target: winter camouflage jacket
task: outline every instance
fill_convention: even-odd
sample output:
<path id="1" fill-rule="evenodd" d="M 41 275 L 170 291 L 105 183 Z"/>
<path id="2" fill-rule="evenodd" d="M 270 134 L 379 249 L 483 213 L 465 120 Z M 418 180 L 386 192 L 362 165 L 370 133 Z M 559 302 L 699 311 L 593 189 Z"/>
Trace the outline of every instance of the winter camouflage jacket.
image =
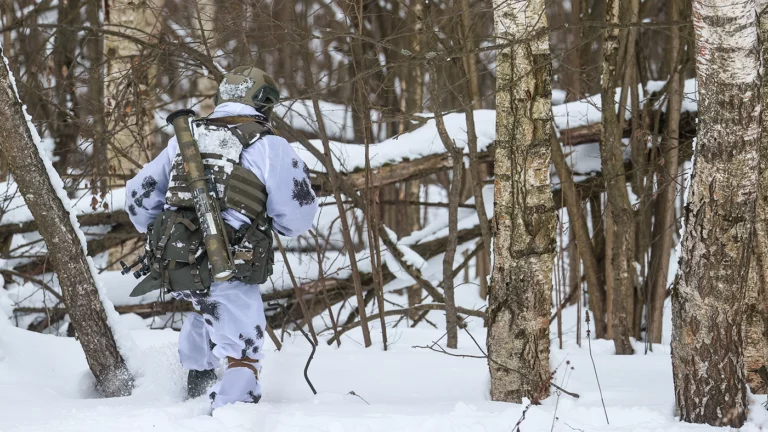
<path id="1" fill-rule="evenodd" d="M 272 218 L 273 226 L 280 234 L 291 237 L 297 236 L 308 230 L 312 225 L 317 208 L 316 198 L 310 186 L 309 170 L 287 141 L 280 136 L 268 135 L 261 138 L 242 152 L 240 162 L 243 167 L 253 172 L 266 187 L 268 195 L 267 200 L 267 215 Z M 173 137 L 169 141 L 167 148 L 148 164 L 132 179 L 126 184 L 126 209 L 132 222 L 139 232 L 145 233 L 148 226 L 167 208 L 166 195 L 173 161 L 178 151 L 177 139 Z M 209 118 L 217 118 L 231 116 L 257 115 L 255 109 L 249 106 L 237 103 L 223 103 L 216 108 Z M 221 213 L 224 221 L 235 229 L 250 222 L 245 216 L 229 208 Z"/>

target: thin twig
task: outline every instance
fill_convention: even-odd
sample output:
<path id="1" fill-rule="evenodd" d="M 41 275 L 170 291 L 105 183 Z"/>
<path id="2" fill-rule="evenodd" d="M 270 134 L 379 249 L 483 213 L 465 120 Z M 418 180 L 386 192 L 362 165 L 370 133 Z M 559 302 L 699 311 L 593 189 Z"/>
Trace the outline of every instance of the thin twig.
<path id="1" fill-rule="evenodd" d="M 275 233 L 274 237 L 276 241 L 283 258 L 285 266 L 294 288 L 297 301 L 299 304 L 306 323 L 309 329 L 314 343 L 318 343 L 317 337 L 312 322 L 312 316 L 309 311 L 303 297 L 303 291 L 298 284 L 295 278 L 285 250 L 280 239 L 279 234 Z"/>
<path id="2" fill-rule="evenodd" d="M 307 333 L 303 329 L 291 316 L 288 310 L 282 303 L 278 302 L 272 302 L 267 305 L 272 307 L 276 306 L 281 308 L 284 314 L 284 319 L 290 319 L 297 327 L 310 344 L 312 348 L 310 355 L 305 365 L 304 372 L 304 376 L 307 383 L 315 396 L 317 394 L 316 390 L 308 376 L 308 369 L 316 351 L 316 345 Z M 283 329 L 285 326 L 283 323 Z"/>
<path id="3" fill-rule="evenodd" d="M 590 322 L 590 315 L 588 310 L 584 312 L 586 312 L 587 336 L 588 343 L 589 349 L 590 359 L 591 359 L 597 383 L 601 398 L 601 402 L 603 407 L 606 420 L 607 424 L 610 424 L 608 418 L 603 396 L 594 360 L 591 349 L 591 345 L 590 328 L 589 326 Z"/>
<path id="4" fill-rule="evenodd" d="M 358 397 L 359 398 L 368 405 L 370 405 L 364 398 L 353 391 L 351 391 L 347 394 Z"/>
<path id="5" fill-rule="evenodd" d="M 314 231 L 310 229 L 308 232 L 313 238 L 315 242 L 316 248 L 316 252 L 318 259 L 318 273 L 319 279 L 322 285 L 325 286 L 325 279 L 324 270 L 322 265 L 323 261 L 318 237 Z M 328 299 L 327 290 L 323 289 L 323 295 L 329 315 L 334 335 L 337 335 L 337 321 L 334 316 L 332 308 L 330 303 Z M 337 336 L 337 346 L 340 346 L 340 340 Z"/>

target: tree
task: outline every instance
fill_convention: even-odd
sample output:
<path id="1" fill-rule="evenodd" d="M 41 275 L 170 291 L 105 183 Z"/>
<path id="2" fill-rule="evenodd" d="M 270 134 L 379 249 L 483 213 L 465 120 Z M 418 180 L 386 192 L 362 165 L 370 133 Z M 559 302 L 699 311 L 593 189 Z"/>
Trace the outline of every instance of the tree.
<path id="1" fill-rule="evenodd" d="M 661 187 L 658 194 L 656 222 L 653 227 L 653 236 L 656 240 L 652 246 L 651 259 L 652 273 L 647 284 L 650 288 L 648 318 L 648 338 L 651 343 L 662 343 L 663 310 L 667 292 L 670 255 L 673 247 L 673 232 L 676 226 L 675 215 L 675 202 L 677 194 L 678 152 L 680 133 L 680 122 L 684 83 L 682 71 L 684 57 L 681 53 L 682 44 L 681 29 L 673 25 L 669 30 L 670 38 L 669 49 L 671 72 L 668 87 L 667 130 L 660 146 L 664 163 L 659 171 Z M 671 21 L 678 21 L 683 7 L 682 1 L 675 0 L 668 3 Z"/>
<path id="2" fill-rule="evenodd" d="M 619 28 L 606 29 L 603 44 L 602 81 L 602 131 L 600 144 L 602 167 L 607 189 L 606 228 L 606 285 L 609 312 L 607 316 L 609 332 L 612 336 L 617 354 L 633 354 L 633 349 L 629 341 L 630 322 L 628 318 L 629 300 L 634 287 L 633 282 L 633 211 L 629 200 L 623 163 L 622 128 L 615 107 L 615 94 L 620 75 L 617 69 L 619 46 Z M 608 0 L 606 6 L 606 23 L 619 24 L 620 0 Z M 625 114 L 622 106 L 619 111 L 621 116 Z"/>
<path id="3" fill-rule="evenodd" d="M 744 304 L 751 253 L 757 191 L 761 109 L 760 53 L 754 0 L 735 3 L 727 0 L 695 0 L 693 6 L 699 98 L 699 127 L 694 166 L 686 211 L 681 263 L 672 293 L 673 317 L 672 357 L 677 409 L 682 421 L 737 427 L 745 422 L 747 405 L 742 338 Z"/>
<path id="4" fill-rule="evenodd" d="M 153 136 L 156 128 L 154 118 L 154 96 L 156 84 L 156 66 L 158 53 L 140 45 L 134 41 L 152 40 L 159 31 L 159 18 L 163 11 L 165 0 L 135 2 L 131 0 L 111 0 L 109 4 L 109 13 L 105 15 L 104 27 L 115 32 L 108 34 L 104 41 L 104 51 L 106 55 L 106 77 L 104 84 L 106 128 L 114 133 L 107 150 L 111 180 L 110 185 L 118 187 L 124 185 L 126 179 L 131 177 L 153 158 L 159 149 L 155 147 Z M 130 241 L 110 251 L 109 261 L 115 266 L 119 258 L 131 261 L 141 254 L 141 245 L 136 241 Z"/>
<path id="5" fill-rule="evenodd" d="M 753 394 L 767 393 L 768 387 L 757 371 L 768 362 L 768 296 L 766 292 L 768 285 L 768 258 L 765 253 L 768 246 L 768 115 L 764 110 L 761 120 L 761 138 L 759 144 L 759 172 L 753 250 L 745 303 L 744 326 L 744 358 L 746 378 Z M 768 4 L 768 0 L 758 0 L 759 24 L 762 58 L 766 60 L 768 53 Z M 763 79 L 761 90 L 761 101 L 768 101 L 768 80 Z M 763 76 L 765 77 L 766 65 L 764 61 L 763 68 Z"/>
<path id="6" fill-rule="evenodd" d="M 7 64 L 3 63 L 0 69 L 0 114 L 4 120 L 0 125 L 0 150 L 6 155 L 10 170 L 34 218 L 38 223 L 39 231 L 46 243 L 50 260 L 57 274 L 70 317 L 84 351 L 89 366 L 95 377 L 100 391 L 106 396 L 122 396 L 131 393 L 133 378 L 126 366 L 109 326 L 106 313 L 84 248 L 85 243 L 62 200 L 66 199 L 61 182 L 50 163 L 46 167 L 36 143 L 37 133 L 32 131 L 25 117 L 26 113 L 17 95 L 14 82 Z M 55 187 L 49 173 L 54 174 L 59 185 Z"/>
<path id="7" fill-rule="evenodd" d="M 497 134 L 495 162 L 495 219 L 494 261 L 488 311 L 488 349 L 492 399 L 520 403 L 524 396 L 538 401 L 549 394 L 549 337 L 548 333 L 552 283 L 551 277 L 555 247 L 555 216 L 549 176 L 550 157 L 551 87 L 551 69 L 543 0 L 519 2 L 495 0 L 496 37 L 501 42 L 515 41 L 513 45 L 500 51 L 497 58 Z"/>

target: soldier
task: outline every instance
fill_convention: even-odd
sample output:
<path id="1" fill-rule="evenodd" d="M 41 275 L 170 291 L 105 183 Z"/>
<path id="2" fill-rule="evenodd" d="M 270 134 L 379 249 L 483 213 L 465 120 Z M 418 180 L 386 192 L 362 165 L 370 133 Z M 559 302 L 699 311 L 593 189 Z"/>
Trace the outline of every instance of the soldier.
<path id="1" fill-rule="evenodd" d="M 280 99 L 276 84 L 270 76 L 255 67 L 242 66 L 226 75 L 217 92 L 214 111 L 210 116 L 192 121 L 192 131 L 200 151 L 210 194 L 218 205 L 224 222 L 230 257 L 235 267 L 234 276 L 226 281 L 218 281 L 212 276 L 200 228 L 176 137 L 170 140 L 166 149 L 127 183 L 126 208 L 137 230 L 148 233 L 147 256 L 151 272 L 130 295 L 137 296 L 158 289 L 192 302 L 197 312 L 186 316 L 179 338 L 179 355 L 183 367 L 188 370 L 188 393 L 191 398 L 207 393 L 214 409 L 233 402 L 258 402 L 262 394 L 259 378 L 266 324 L 259 284 L 265 283 L 272 271 L 273 255 L 271 229 L 290 237 L 300 235 L 311 227 L 317 208 L 316 198 L 310 186 L 308 169 L 286 140 L 274 134 L 269 122 L 273 106 Z M 220 381 L 216 382 L 215 367 L 226 359 L 226 368 Z"/>

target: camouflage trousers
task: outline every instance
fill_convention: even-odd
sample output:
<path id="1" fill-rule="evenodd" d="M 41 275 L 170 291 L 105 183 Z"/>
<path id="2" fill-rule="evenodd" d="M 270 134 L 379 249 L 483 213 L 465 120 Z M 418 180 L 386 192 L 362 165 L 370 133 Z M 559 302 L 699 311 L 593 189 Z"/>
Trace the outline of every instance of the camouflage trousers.
<path id="1" fill-rule="evenodd" d="M 260 290 L 257 285 L 248 285 L 238 281 L 214 282 L 208 292 L 183 291 L 173 293 L 174 297 L 191 301 L 198 313 L 188 314 L 183 324 L 179 338 L 179 352 L 181 364 L 185 369 L 198 370 L 214 369 L 225 359 L 231 361 L 245 359 L 252 365 L 252 360 L 258 360 L 254 367 L 260 371 L 260 363 L 264 356 L 262 350 L 265 334 L 266 323 Z M 238 402 L 258 402 L 262 394 L 261 386 L 255 373 L 248 367 L 227 367 L 221 379 L 207 391 L 214 409 L 227 404 Z"/>

